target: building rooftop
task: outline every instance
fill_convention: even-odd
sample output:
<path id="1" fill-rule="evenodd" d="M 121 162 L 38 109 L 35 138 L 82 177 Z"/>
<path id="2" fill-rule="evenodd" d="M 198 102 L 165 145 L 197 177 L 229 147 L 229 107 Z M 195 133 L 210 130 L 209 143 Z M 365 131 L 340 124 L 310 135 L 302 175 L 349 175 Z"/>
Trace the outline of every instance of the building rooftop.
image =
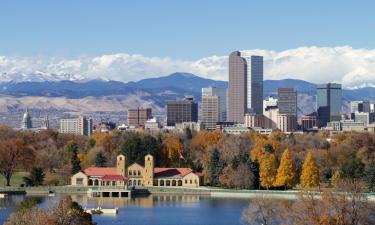
<path id="1" fill-rule="evenodd" d="M 86 175 L 91 176 L 97 176 L 114 175 L 118 175 L 115 167 L 90 167 L 86 169 L 85 168 L 84 172 Z"/>

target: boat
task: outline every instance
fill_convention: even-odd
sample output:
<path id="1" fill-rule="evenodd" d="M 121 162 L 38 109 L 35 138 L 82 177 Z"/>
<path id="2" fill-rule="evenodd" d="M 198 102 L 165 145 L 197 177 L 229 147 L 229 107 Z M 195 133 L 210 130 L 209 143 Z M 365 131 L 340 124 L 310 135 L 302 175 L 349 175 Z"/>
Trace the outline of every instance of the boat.
<path id="1" fill-rule="evenodd" d="M 118 208 L 102 209 L 104 208 L 98 207 L 96 208 L 84 208 L 84 210 L 86 213 L 93 214 L 101 214 L 110 215 L 114 215 L 118 214 Z"/>
<path id="2" fill-rule="evenodd" d="M 0 193 L 0 199 L 3 199 L 7 197 L 7 194 L 3 193 Z"/>
<path id="3" fill-rule="evenodd" d="M 55 193 L 54 192 L 50 190 L 48 194 L 49 197 L 54 197 L 55 195 Z"/>

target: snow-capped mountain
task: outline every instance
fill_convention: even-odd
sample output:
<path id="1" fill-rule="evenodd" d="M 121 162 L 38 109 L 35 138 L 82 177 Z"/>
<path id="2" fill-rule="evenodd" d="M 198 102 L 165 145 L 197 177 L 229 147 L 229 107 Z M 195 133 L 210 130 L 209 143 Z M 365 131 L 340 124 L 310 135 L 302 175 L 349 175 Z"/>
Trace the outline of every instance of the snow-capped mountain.
<path id="1" fill-rule="evenodd" d="M 52 82 L 63 81 L 83 81 L 87 79 L 83 76 L 75 74 L 69 74 L 65 73 L 59 74 L 48 73 L 40 71 L 36 71 L 33 73 L 9 73 L 3 72 L 5 73 L 0 73 L 0 83 L 9 82 L 19 83 L 20 82 L 43 82 L 48 81 Z"/>

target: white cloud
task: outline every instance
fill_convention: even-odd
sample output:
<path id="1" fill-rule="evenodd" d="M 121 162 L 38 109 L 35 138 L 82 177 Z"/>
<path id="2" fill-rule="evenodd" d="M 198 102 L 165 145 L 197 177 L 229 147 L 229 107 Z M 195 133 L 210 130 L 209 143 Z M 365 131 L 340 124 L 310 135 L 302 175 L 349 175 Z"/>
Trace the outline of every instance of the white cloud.
<path id="1" fill-rule="evenodd" d="M 138 80 L 151 77 L 167 75 L 174 72 L 188 72 L 208 78 L 223 80 L 227 80 L 227 56 L 212 56 L 203 58 L 196 60 L 179 60 L 166 57 L 149 57 L 137 54 L 132 55 L 124 53 L 105 55 L 93 57 L 80 57 L 73 59 L 54 58 L 34 57 L 14 57 L 0 56 L 0 75 L 6 73 L 10 76 L 11 74 L 22 73 L 28 74 L 38 71 L 57 74 L 75 74 L 90 78 L 99 78 L 124 81 L 129 81 Z M 254 54 L 264 56 L 264 65 L 265 79 L 281 79 L 288 78 L 301 79 L 315 83 L 332 82 L 340 82 L 346 87 L 350 88 L 368 86 L 375 86 L 375 49 L 354 49 L 349 46 L 343 46 L 330 48 L 316 47 L 303 47 L 281 51 L 272 51 L 259 49 L 251 50 L 246 50 Z"/>

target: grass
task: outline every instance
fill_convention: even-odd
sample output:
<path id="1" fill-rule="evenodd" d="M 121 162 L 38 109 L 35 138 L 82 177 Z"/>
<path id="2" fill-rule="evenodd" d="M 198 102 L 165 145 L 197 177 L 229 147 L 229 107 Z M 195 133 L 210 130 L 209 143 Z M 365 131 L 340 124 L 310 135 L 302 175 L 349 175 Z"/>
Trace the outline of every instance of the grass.
<path id="1" fill-rule="evenodd" d="M 14 173 L 11 179 L 11 183 L 10 181 L 12 187 L 18 187 L 25 182 L 23 182 L 23 177 L 28 175 L 28 173 L 26 172 L 17 172 L 15 173 Z M 6 181 L 4 177 L 5 176 L 0 176 L 0 187 L 4 187 L 6 185 Z"/>

